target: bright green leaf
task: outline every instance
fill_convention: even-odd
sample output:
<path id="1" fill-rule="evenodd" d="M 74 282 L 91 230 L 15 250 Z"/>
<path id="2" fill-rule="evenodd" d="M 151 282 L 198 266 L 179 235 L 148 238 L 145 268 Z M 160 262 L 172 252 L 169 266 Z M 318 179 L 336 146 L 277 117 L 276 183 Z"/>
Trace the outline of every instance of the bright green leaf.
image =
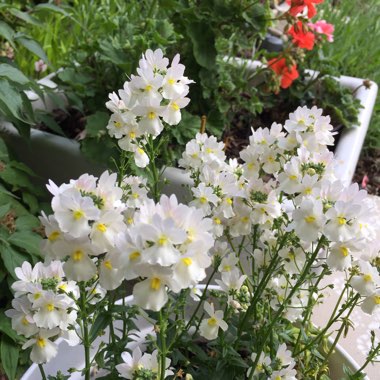
<path id="1" fill-rule="evenodd" d="M 44 51 L 38 42 L 34 40 L 23 35 L 24 36 L 19 36 L 15 38 L 16 41 L 25 47 L 25 48 L 33 53 L 43 60 L 46 63 L 50 64 L 49 60 Z"/>
<path id="2" fill-rule="evenodd" d="M 14 35 L 14 30 L 6 23 L 2 21 L 0 21 L 0 36 L 2 36 L 4 38 L 14 47 L 13 41 Z"/>
<path id="3" fill-rule="evenodd" d="M 21 71 L 14 67 L 8 64 L 4 63 L 3 63 L 1 64 L 0 65 L 0 77 L 5 77 L 9 79 L 10 81 L 18 83 L 23 85 L 28 83 L 30 81 L 29 80 Z"/>

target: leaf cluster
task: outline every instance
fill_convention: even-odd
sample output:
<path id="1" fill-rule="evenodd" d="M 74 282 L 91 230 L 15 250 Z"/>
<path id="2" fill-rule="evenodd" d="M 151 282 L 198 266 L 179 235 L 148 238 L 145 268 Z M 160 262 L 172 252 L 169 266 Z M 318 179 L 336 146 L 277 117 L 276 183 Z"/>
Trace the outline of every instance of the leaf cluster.
<path id="1" fill-rule="evenodd" d="M 12 330 L 10 319 L 5 316 L 4 311 L 10 308 L 10 304 L 12 297 L 11 284 L 17 279 L 14 271 L 16 267 L 20 267 L 25 260 L 35 264 L 41 260 L 40 250 L 41 232 L 40 222 L 35 215 L 39 212 L 41 206 L 37 200 L 45 193 L 32 182 L 34 175 L 32 171 L 23 164 L 9 158 L 4 142 L 0 139 L 0 286 L 1 290 L 0 301 L 0 372 L 4 371 L 10 379 L 14 379 L 18 368 L 28 365 L 29 361 L 26 353 L 20 351 L 20 343 L 22 339 Z"/>

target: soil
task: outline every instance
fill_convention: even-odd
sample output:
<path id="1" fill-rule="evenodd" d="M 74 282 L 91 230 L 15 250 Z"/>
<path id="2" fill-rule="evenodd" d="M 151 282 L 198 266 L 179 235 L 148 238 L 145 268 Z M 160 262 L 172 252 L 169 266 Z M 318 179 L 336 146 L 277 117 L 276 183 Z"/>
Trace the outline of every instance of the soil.
<path id="1" fill-rule="evenodd" d="M 380 196 L 380 149 L 372 150 L 368 152 L 363 153 L 359 160 L 354 177 L 353 181 L 359 183 L 360 187 L 366 190 L 370 194 Z"/>
<path id="2" fill-rule="evenodd" d="M 230 128 L 224 132 L 222 138 L 226 146 L 226 154 L 228 158 L 239 158 L 239 152 L 249 144 L 249 137 L 251 134 L 251 126 L 255 129 L 262 127 L 270 127 L 274 120 L 279 123 L 284 123 L 288 116 L 288 108 L 276 107 L 275 111 L 273 110 L 264 110 L 261 115 L 255 116 L 248 112 L 243 110 L 235 115 Z M 366 189 L 369 194 L 380 195 L 380 149 L 378 150 L 373 150 L 362 155 L 359 160 L 354 178 L 354 182 L 358 182 L 361 188 Z M 66 112 L 58 109 L 53 111 L 53 117 L 60 126 L 66 137 L 73 139 L 80 140 L 84 137 L 86 120 L 84 115 L 76 109 L 70 108 Z M 335 144 L 339 141 L 339 133 L 344 127 L 339 125 L 333 130 L 339 132 L 335 137 Z M 42 123 L 36 127 L 41 130 L 52 132 L 45 124 Z M 333 120 L 332 125 L 335 125 Z"/>

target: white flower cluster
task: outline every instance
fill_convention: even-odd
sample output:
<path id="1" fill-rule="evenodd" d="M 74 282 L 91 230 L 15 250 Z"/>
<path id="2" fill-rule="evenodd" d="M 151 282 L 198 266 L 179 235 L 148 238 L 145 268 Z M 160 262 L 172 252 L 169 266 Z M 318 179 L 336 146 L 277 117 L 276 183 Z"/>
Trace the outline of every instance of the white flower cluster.
<path id="1" fill-rule="evenodd" d="M 48 338 L 60 336 L 66 340 L 71 346 L 80 343 L 74 330 L 76 323 L 77 313 L 74 299 L 78 297 L 79 289 L 74 281 L 64 281 L 64 273 L 61 261 L 53 261 L 47 265 L 38 263 L 32 268 L 29 262 L 24 262 L 22 267 L 16 268 L 15 273 L 19 280 L 13 283 L 12 287 L 15 292 L 15 297 L 12 302 L 13 309 L 8 310 L 4 313 L 12 319 L 12 328 L 19 334 L 29 339 L 23 346 L 23 350 L 32 346 L 31 355 L 31 360 L 36 363 L 44 363 L 53 358 L 57 353 L 57 345 Z"/>
<path id="2" fill-rule="evenodd" d="M 84 174 L 77 180 L 71 180 L 69 184 L 64 184 L 58 187 L 52 182 L 48 185 L 49 191 L 53 194 L 52 207 L 54 214 L 49 216 L 43 215 L 40 219 L 45 228 L 45 233 L 47 237 L 43 242 L 42 248 L 47 260 L 55 259 L 64 260 L 63 268 L 67 279 L 77 281 L 88 281 L 98 275 L 101 287 L 108 290 L 115 289 L 122 281 L 125 275 L 114 265 L 109 252 L 114 246 L 117 235 L 125 233 L 127 226 L 124 220 L 124 213 L 127 207 L 123 200 L 123 189 L 117 185 L 117 175 L 104 172 L 99 179 L 91 175 Z M 139 187 L 129 191 L 128 201 L 131 202 L 146 194 L 139 192 Z M 128 188 L 132 189 L 133 185 L 128 184 Z"/>
<path id="3" fill-rule="evenodd" d="M 352 286 L 362 295 L 368 297 L 363 304 L 363 310 L 370 312 L 380 305 L 379 292 L 380 281 L 375 267 L 369 263 L 377 257 L 379 250 L 379 223 L 371 210 L 372 204 L 366 199 L 366 192 L 353 185 L 346 187 L 334 177 L 334 158 L 327 148 L 333 141 L 329 117 L 322 116 L 322 109 L 299 107 L 285 123 L 284 127 L 289 133 L 282 132 L 282 126 L 274 123 L 270 129 L 259 129 L 252 132 L 249 145 L 240 154 L 241 164 L 234 160 L 225 163 L 224 145 L 216 141 L 215 137 L 200 133 L 187 145 L 179 164 L 189 170 L 194 182 L 192 204 L 202 209 L 213 220 L 214 232 L 218 237 L 224 234 L 234 237 L 256 235 L 258 247 L 253 253 L 256 268 L 265 268 L 270 260 L 268 253 L 273 251 L 277 245 L 279 236 L 275 233 L 274 222 L 281 223 L 285 231 L 294 232 L 296 239 L 292 244 L 287 243 L 278 253 L 283 259 L 286 278 L 272 279 L 272 286 L 278 290 L 278 300 L 286 295 L 282 289 L 291 287 L 291 275 L 300 272 L 304 265 L 307 254 L 311 254 L 316 241 L 323 236 L 328 242 L 328 249 L 320 253 L 320 265 L 325 260 L 332 270 L 341 270 L 356 268 L 360 273 L 352 279 Z M 236 266 L 238 259 L 232 257 L 219 285 L 228 292 L 241 285 L 240 269 Z M 305 305 L 303 293 L 297 292 L 292 302 L 293 310 L 287 317 L 292 321 L 301 315 Z"/>
<path id="4" fill-rule="evenodd" d="M 126 279 L 146 278 L 134 286 L 133 293 L 135 301 L 138 305 L 146 309 L 157 311 L 161 309 L 168 299 L 167 290 L 177 293 L 181 290 L 194 286 L 206 277 L 205 269 L 212 264 L 208 252 L 214 244 L 214 239 L 211 233 L 211 220 L 205 217 L 201 210 L 178 203 L 175 196 L 168 197 L 163 195 L 157 205 L 152 201 L 148 201 L 141 206 L 139 210 L 135 213 L 133 223 L 125 235 L 121 235 L 112 254 L 119 258 L 118 265 L 124 273 Z"/>
<path id="5" fill-rule="evenodd" d="M 130 81 L 125 82 L 122 89 L 109 95 L 110 101 L 106 103 L 107 108 L 113 113 L 107 126 L 110 136 L 116 138 L 121 149 L 129 152 L 133 152 L 136 165 L 143 168 L 150 162 L 145 147 L 147 136 L 157 137 L 163 131 L 165 121 L 168 125 L 177 125 L 181 119 L 181 109 L 187 106 L 190 100 L 186 96 L 189 91 L 189 84 L 194 82 L 184 76 L 185 66 L 179 63 L 179 53 L 174 57 L 169 68 L 169 60 L 163 56 L 161 49 L 154 50 L 147 50 L 139 62 L 138 75 L 132 75 Z"/>

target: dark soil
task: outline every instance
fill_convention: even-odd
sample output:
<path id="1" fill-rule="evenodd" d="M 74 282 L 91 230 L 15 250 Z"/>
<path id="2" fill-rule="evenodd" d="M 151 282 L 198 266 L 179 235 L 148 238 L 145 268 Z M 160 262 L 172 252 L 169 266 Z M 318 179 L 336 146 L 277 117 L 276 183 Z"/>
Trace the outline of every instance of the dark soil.
<path id="1" fill-rule="evenodd" d="M 228 158 L 239 158 L 239 152 L 249 144 L 249 137 L 251 134 L 251 127 L 255 129 L 262 127 L 270 127 L 274 121 L 283 124 L 288 117 L 289 111 L 287 107 L 276 107 L 276 109 L 264 110 L 259 116 L 253 116 L 250 112 L 242 110 L 234 116 L 230 128 L 224 131 L 222 138 L 226 146 L 226 154 Z M 380 150 L 373 150 L 373 151 L 363 154 L 358 163 L 354 178 L 354 182 L 358 182 L 360 186 L 368 191 L 368 193 L 375 195 L 380 195 Z M 86 118 L 81 112 L 73 108 L 69 108 L 66 112 L 59 109 L 53 111 L 52 115 L 61 128 L 65 136 L 72 139 L 81 140 L 84 136 L 85 132 Z M 340 125 L 333 130 L 339 132 L 335 137 L 335 144 L 339 141 L 339 133 L 344 127 Z M 54 133 L 44 124 L 42 123 L 37 126 L 38 129 Z M 332 121 L 333 126 L 335 121 Z"/>
<path id="2" fill-rule="evenodd" d="M 353 182 L 358 182 L 361 188 L 367 190 L 369 194 L 380 196 L 380 149 L 372 150 L 368 152 L 363 153 L 359 160 L 354 177 Z"/>

